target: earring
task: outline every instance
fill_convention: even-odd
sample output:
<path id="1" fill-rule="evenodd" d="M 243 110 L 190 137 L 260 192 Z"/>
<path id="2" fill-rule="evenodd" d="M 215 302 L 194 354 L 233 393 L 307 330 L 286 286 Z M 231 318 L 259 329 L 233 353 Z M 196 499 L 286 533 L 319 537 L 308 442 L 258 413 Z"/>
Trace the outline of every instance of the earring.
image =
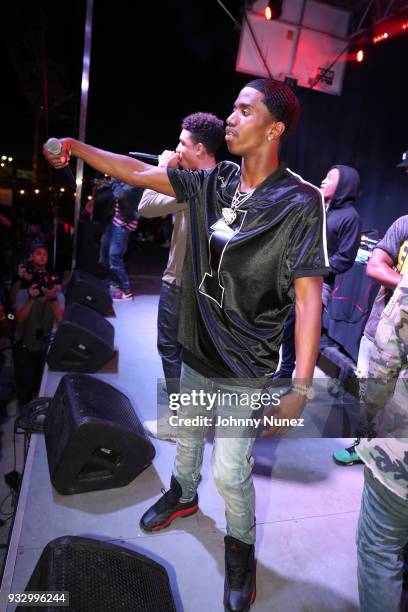
<path id="1" fill-rule="evenodd" d="M 271 141 L 272 140 L 272 136 L 270 135 L 268 135 L 268 141 Z"/>

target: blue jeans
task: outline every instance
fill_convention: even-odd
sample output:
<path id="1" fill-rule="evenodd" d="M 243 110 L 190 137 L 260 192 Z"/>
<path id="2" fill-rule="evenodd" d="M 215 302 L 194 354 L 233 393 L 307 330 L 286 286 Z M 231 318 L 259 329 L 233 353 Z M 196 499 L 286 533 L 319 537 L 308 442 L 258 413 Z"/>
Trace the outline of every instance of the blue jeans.
<path id="1" fill-rule="evenodd" d="M 181 346 L 177 340 L 178 332 L 181 289 L 175 283 L 171 284 L 163 281 L 161 287 L 158 311 L 158 336 L 157 347 L 161 358 L 166 384 L 168 394 L 179 392 L 180 388 L 181 360 Z"/>
<path id="2" fill-rule="evenodd" d="M 117 282 L 122 290 L 128 291 L 130 288 L 129 280 L 125 270 L 124 257 L 127 250 L 129 238 L 131 231 L 125 228 L 117 226 L 110 222 L 102 236 L 100 248 L 100 256 L 99 260 L 104 266 L 110 270 L 112 279 Z"/>
<path id="3" fill-rule="evenodd" d="M 358 565 L 358 581 L 361 612 L 399 612 L 402 590 L 403 548 L 408 544 L 408 502 L 390 491 L 374 478 L 370 470 L 365 468 L 365 478 L 357 537 Z"/>
<path id="4" fill-rule="evenodd" d="M 227 534 L 247 544 L 253 544 L 255 540 L 255 494 L 252 476 L 253 461 L 252 452 L 256 431 L 253 427 L 241 428 L 236 430 L 237 437 L 223 437 L 224 430 L 216 426 L 212 455 L 212 471 L 217 490 L 224 500 L 226 509 Z M 189 427 L 179 424 L 178 433 L 178 445 L 173 474 L 182 488 L 182 498 L 188 500 L 194 498 L 199 481 L 208 426 Z M 207 393 L 249 394 L 260 393 L 260 389 L 231 385 L 220 384 L 203 376 L 183 363 L 181 375 L 181 393 L 189 393 L 193 390 L 203 390 Z M 249 407 L 239 406 L 232 400 L 225 405 L 216 402 L 211 411 L 202 406 L 191 405 L 183 406 L 178 409 L 178 416 L 183 418 L 202 416 L 218 418 L 217 416 L 226 417 L 239 413 L 239 417 L 261 416 L 261 410 L 254 411 Z"/>

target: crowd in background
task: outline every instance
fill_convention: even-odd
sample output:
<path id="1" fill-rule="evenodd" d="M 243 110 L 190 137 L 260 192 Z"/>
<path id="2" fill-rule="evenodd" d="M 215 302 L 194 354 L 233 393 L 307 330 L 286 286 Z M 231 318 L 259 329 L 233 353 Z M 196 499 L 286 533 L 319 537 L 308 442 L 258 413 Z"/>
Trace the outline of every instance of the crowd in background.
<path id="1" fill-rule="evenodd" d="M 60 295 L 65 273 L 71 268 L 72 242 L 73 204 L 68 200 L 68 206 L 61 200 L 56 211 L 55 203 L 36 197 L 30 198 L 26 195 L 26 199 L 17 198 L 12 207 L 0 205 L 0 415 L 5 414 L 6 406 L 16 398 L 20 408 L 38 392 L 47 347 L 55 317 L 50 316 L 43 326 L 42 319 L 45 301 L 52 307 L 53 301 L 46 299 L 40 286 L 37 296 L 34 288 L 32 300 L 34 305 L 25 321 L 19 320 L 19 313 L 32 284 L 37 285 L 39 278 L 32 278 L 33 267 L 48 271 L 48 278 L 40 279 L 57 286 L 57 302 L 64 303 Z M 157 243 L 161 247 L 168 247 L 171 236 L 172 224 L 171 217 L 161 220 L 140 220 L 130 239 L 135 242 Z M 102 184 L 97 181 L 93 193 L 98 204 L 95 220 L 105 228 L 113 217 L 114 209 L 112 192 L 108 183 Z M 89 205 L 83 209 L 82 219 L 91 221 L 94 215 Z M 22 333 L 22 327 L 32 327 L 30 338 Z M 59 216 L 55 224 L 55 213 Z M 54 262 L 54 250 L 57 257 Z M 95 201 L 90 199 L 88 205 Z"/>

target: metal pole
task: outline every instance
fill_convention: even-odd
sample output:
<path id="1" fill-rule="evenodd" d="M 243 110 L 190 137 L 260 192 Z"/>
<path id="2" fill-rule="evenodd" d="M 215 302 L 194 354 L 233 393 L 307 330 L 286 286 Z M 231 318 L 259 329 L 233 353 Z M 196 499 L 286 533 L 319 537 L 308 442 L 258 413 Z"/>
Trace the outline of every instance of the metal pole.
<path id="1" fill-rule="evenodd" d="M 57 202 L 57 196 L 54 195 L 52 206 L 53 218 L 53 230 L 54 234 L 53 247 L 53 255 L 52 260 L 54 269 L 57 269 L 57 244 L 58 240 L 59 218 L 59 206 Z"/>
<path id="2" fill-rule="evenodd" d="M 90 66 L 91 58 L 92 26 L 93 10 L 94 0 L 87 0 L 87 4 L 85 24 L 84 40 L 83 63 L 81 87 L 81 93 L 80 116 L 78 140 L 85 141 L 88 98 Z M 74 222 L 73 250 L 72 255 L 72 270 L 76 269 L 76 261 L 78 237 L 78 230 L 82 192 L 83 174 L 83 160 L 78 159 L 76 167 L 76 194 L 75 199 Z"/>
<path id="3" fill-rule="evenodd" d="M 243 15 L 255 45 L 259 55 L 263 63 L 269 78 L 273 78 L 265 58 L 262 52 L 262 50 L 257 39 L 255 35 L 255 33 L 252 27 L 246 11 L 245 11 Z"/>
<path id="4" fill-rule="evenodd" d="M 302 8 L 301 9 L 301 13 L 299 21 L 298 28 L 295 35 L 295 40 L 294 40 L 291 48 L 291 52 L 289 64 L 289 75 L 293 75 L 293 69 L 297 55 L 298 51 L 299 41 L 301 29 L 303 22 L 306 5 L 306 0 L 303 0 Z"/>

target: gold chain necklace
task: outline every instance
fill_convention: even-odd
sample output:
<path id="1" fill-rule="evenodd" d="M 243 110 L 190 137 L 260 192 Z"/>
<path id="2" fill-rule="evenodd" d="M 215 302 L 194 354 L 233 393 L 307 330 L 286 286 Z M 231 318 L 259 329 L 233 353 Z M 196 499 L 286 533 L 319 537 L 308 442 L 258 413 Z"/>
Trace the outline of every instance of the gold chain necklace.
<path id="1" fill-rule="evenodd" d="M 237 211 L 240 205 L 242 205 L 252 195 L 255 190 L 255 188 L 246 193 L 242 193 L 239 191 L 240 181 L 237 185 L 231 204 L 231 208 L 222 208 L 222 214 L 226 224 L 231 225 L 236 219 L 237 215 Z"/>

